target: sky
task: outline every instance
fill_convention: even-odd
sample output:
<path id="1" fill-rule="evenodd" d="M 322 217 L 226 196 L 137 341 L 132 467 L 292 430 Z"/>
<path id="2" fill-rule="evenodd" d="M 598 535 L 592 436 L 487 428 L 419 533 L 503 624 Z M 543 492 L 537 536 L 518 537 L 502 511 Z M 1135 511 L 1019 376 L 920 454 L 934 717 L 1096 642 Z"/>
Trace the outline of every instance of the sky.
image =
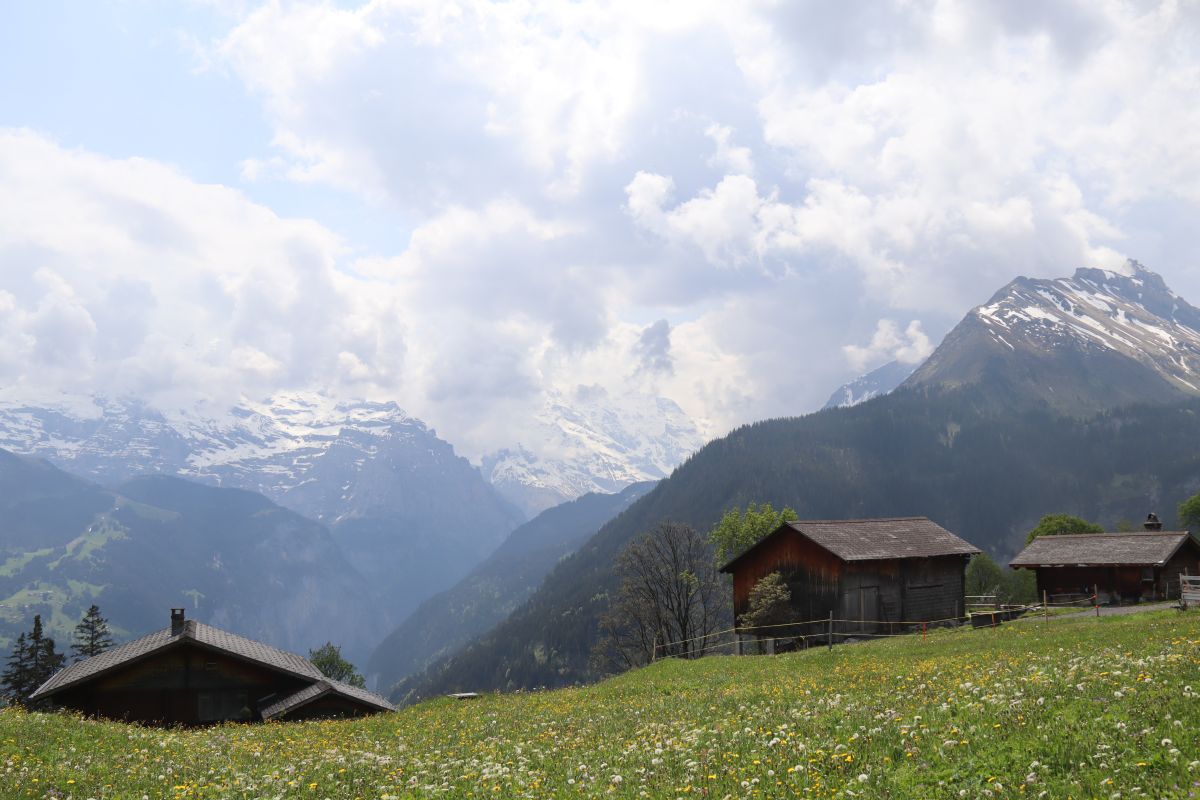
<path id="1" fill-rule="evenodd" d="M 548 396 L 599 386 L 615 397 L 670 396 L 712 436 L 748 421 L 815 410 L 839 384 L 894 359 L 916 364 L 966 312 L 1016 276 L 1061 277 L 1083 266 L 1114 268 L 1135 257 L 1185 297 L 1200 303 L 1200 4 L 1194 2 L 950 2 L 556 2 L 133 0 L 86 3 L 45 1 L 10 5 L 0 39 L 0 387 L 8 396 L 101 393 L 171 405 L 304 391 L 396 401 L 472 457 L 515 443 Z"/>

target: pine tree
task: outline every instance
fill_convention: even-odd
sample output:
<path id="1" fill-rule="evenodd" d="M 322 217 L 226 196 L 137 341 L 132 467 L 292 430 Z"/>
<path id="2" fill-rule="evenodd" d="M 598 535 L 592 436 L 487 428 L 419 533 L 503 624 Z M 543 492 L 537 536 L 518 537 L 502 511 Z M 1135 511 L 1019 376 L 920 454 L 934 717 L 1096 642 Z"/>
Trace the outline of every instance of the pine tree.
<path id="1" fill-rule="evenodd" d="M 29 684 L 27 693 L 20 702 L 27 705 L 29 696 L 65 664 L 65 656 L 57 652 L 53 638 L 45 636 L 40 615 L 35 615 L 33 629 L 27 639 L 28 652 L 27 656 Z"/>
<path id="2" fill-rule="evenodd" d="M 23 631 L 18 637 L 12 651 L 8 657 L 5 669 L 0 678 L 0 694 L 6 703 L 12 705 L 23 704 L 25 698 L 35 690 L 30 688 L 31 676 L 29 657 L 29 649 L 26 635 Z"/>
<path id="3" fill-rule="evenodd" d="M 74 641 L 70 647 L 74 654 L 73 661 L 80 661 L 100 654 L 113 645 L 113 640 L 108 628 L 107 620 L 101 616 L 98 606 L 93 603 L 74 630 Z"/>
<path id="4" fill-rule="evenodd" d="M 0 679 L 4 699 L 10 704 L 29 705 L 29 697 L 47 680 L 65 664 L 65 656 L 57 652 L 53 638 L 45 636 L 40 615 L 35 615 L 32 632 L 19 634 L 13 650 L 8 658 L 4 672 Z"/>

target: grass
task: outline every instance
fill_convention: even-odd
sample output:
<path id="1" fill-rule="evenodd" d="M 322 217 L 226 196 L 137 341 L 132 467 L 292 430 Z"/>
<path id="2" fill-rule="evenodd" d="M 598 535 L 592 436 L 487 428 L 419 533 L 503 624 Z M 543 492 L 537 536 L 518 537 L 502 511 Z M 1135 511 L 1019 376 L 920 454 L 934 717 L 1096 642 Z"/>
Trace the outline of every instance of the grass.
<path id="1" fill-rule="evenodd" d="M 696 662 L 665 661 L 591 687 L 490 697 L 468 702 L 437 700 L 398 712 L 357 721 L 220 727 L 204 730 L 154 730 L 59 715 L 0 711 L 0 792 L 4 797 L 165 798 L 649 797 L 1042 798 L 1191 797 L 1200 790 L 1200 613 L 1167 611 L 1121 617 L 1060 619 L 973 631 L 959 630 L 775 657 L 715 657 Z"/>

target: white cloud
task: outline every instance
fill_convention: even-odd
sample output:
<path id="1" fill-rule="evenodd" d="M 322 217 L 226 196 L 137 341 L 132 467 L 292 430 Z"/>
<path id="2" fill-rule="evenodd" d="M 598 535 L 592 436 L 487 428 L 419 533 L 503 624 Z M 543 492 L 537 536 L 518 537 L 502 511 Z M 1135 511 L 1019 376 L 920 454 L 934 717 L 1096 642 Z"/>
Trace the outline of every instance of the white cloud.
<path id="1" fill-rule="evenodd" d="M 847 345 L 842 349 L 852 367 L 860 373 L 873 369 L 889 361 L 895 360 L 903 364 L 916 365 L 929 356 L 933 350 L 933 345 L 923 330 L 920 320 L 912 320 L 903 331 L 894 320 L 884 319 L 879 321 L 869 344 L 865 346 Z"/>
<path id="2" fill-rule="evenodd" d="M 317 384 L 393 397 L 471 453 L 511 444 L 548 389 L 568 392 L 580 385 L 665 392 L 718 431 L 751 418 L 814 409 L 848 373 L 889 358 L 916 359 L 967 310 L 1018 274 L 1055 275 L 1138 256 L 1186 296 L 1200 294 L 1200 250 L 1191 231 L 1200 197 L 1200 57 L 1193 46 L 1200 24 L 1192 5 L 1065 2 L 1041 5 L 923 0 L 857 6 L 827 3 L 441 2 L 413 0 L 263 3 L 252 8 L 220 0 L 232 29 L 205 54 L 213 70 L 225 69 L 261 101 L 270 140 L 248 143 L 239 170 L 249 192 L 298 185 L 322 208 L 353 192 L 410 238 L 397 252 L 366 252 L 314 220 L 284 218 L 230 188 L 200 185 L 161 163 L 64 149 L 33 133 L 8 131 L 0 142 L 0 381 L 131 387 L 149 391 L 255 391 Z"/>
<path id="3" fill-rule="evenodd" d="M 0 259 L 3 265 L 6 339 L 22 357 L 9 359 L 8 384 L 58 383 L 60 388 L 123 393 L 239 396 L 316 383 L 362 389 L 384 383 L 403 360 L 404 344 L 400 328 L 385 323 L 389 300 L 366 281 L 351 281 L 336 269 L 343 245 L 330 232 L 310 222 L 281 219 L 226 188 L 196 185 L 168 167 L 139 159 L 117 160 L 62 148 L 33 133 L 9 130 L 0 132 Z M 369 375 L 341 376 L 337 358 L 344 351 L 373 366 Z"/>

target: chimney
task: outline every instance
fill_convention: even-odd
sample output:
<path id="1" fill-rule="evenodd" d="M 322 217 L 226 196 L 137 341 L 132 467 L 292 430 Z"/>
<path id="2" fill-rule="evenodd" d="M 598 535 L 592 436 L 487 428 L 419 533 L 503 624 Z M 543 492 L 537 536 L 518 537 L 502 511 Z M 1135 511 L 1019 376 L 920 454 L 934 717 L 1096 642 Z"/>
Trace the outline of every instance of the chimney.
<path id="1" fill-rule="evenodd" d="M 171 608 L 171 636 L 177 636 L 183 633 L 185 625 L 185 608 Z"/>
<path id="2" fill-rule="evenodd" d="M 1146 521 L 1142 524 L 1146 532 L 1154 532 L 1161 531 L 1163 526 L 1161 522 L 1155 513 L 1152 512 L 1147 515 Z"/>

